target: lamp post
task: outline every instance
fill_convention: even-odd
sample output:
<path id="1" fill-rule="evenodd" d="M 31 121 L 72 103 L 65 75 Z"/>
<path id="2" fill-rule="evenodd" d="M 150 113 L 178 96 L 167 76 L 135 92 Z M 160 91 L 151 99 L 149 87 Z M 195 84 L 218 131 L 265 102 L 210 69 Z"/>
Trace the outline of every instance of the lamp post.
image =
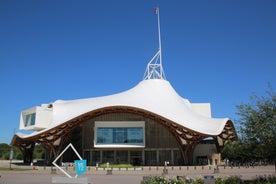
<path id="1" fill-rule="evenodd" d="M 13 148 L 11 146 L 10 153 L 10 157 L 9 155 L 10 163 L 10 171 L 12 168 L 11 167 L 12 161 L 14 154 Z"/>

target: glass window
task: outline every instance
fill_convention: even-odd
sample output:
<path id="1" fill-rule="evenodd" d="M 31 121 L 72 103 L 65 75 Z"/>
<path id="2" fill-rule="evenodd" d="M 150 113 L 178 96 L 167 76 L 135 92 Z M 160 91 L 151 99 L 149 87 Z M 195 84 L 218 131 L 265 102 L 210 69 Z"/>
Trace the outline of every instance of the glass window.
<path id="1" fill-rule="evenodd" d="M 113 133 L 112 128 L 98 128 L 97 133 L 97 143 L 102 144 L 109 144 L 113 143 Z"/>
<path id="2" fill-rule="evenodd" d="M 36 114 L 34 113 L 30 114 L 28 114 L 25 116 L 26 118 L 24 123 L 25 127 L 35 125 L 35 122 Z"/>
<path id="3" fill-rule="evenodd" d="M 97 140 L 96 144 L 98 145 L 103 144 L 123 144 L 128 145 L 132 144 L 137 145 L 143 145 L 143 127 L 122 127 L 118 128 L 114 127 L 98 127 L 97 130 Z"/>
<path id="4" fill-rule="evenodd" d="M 94 146 L 97 147 L 144 147 L 145 143 L 145 122 L 143 121 L 95 121 L 95 125 L 94 130 L 95 130 L 94 137 Z"/>

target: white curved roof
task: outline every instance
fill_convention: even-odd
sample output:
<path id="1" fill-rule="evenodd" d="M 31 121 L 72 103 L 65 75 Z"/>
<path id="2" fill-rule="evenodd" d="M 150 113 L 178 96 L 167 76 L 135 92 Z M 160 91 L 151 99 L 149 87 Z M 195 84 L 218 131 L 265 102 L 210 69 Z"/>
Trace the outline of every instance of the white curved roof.
<path id="1" fill-rule="evenodd" d="M 230 119 L 226 118 L 212 118 L 201 115 L 192 110 L 190 102 L 178 95 L 168 81 L 159 79 L 142 80 L 139 84 L 129 90 L 116 94 L 107 96 L 83 99 L 67 101 L 58 100 L 53 103 L 53 115 L 52 124 L 46 129 L 52 128 L 58 125 L 81 115 L 87 112 L 101 108 L 115 106 L 125 106 L 139 108 L 146 110 L 159 115 L 185 127 L 204 134 L 213 135 L 219 135 L 222 131 L 226 123 Z"/>

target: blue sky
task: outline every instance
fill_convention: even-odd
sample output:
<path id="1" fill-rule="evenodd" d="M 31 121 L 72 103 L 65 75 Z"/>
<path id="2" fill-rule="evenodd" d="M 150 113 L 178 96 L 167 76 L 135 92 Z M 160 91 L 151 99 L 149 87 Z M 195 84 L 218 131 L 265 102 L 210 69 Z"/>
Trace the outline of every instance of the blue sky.
<path id="1" fill-rule="evenodd" d="M 10 143 L 14 133 L 19 131 L 20 112 L 25 109 L 60 99 L 69 100 L 107 95 L 117 93 L 132 88 L 142 80 L 148 62 L 158 50 L 157 18 L 153 10 L 158 3 L 160 10 L 163 66 L 167 79 L 179 94 L 193 102 L 211 102 L 213 117 L 230 117 L 235 123 L 237 109 L 236 105 L 249 102 L 249 98 L 254 92 L 258 95 L 265 95 L 269 83 L 275 88 L 276 80 L 276 0 L 202 0 L 119 0 L 115 1 L 99 0 L 0 0 L 0 79 L 1 91 L 0 100 L 1 104 L 0 111 L 0 142 Z"/>

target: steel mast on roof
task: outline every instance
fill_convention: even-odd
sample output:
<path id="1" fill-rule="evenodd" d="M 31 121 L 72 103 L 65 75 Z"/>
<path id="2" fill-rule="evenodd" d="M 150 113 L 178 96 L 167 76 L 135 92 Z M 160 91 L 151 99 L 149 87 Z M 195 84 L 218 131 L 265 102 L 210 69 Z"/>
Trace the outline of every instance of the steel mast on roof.
<path id="1" fill-rule="evenodd" d="M 159 48 L 157 52 L 154 56 L 149 62 L 147 66 L 147 68 L 144 75 L 144 80 L 155 79 L 161 79 L 166 80 L 166 79 L 162 65 L 162 53 L 161 40 L 160 23 L 159 8 L 157 7 L 156 6 L 154 10 L 157 15 L 158 21 L 158 34 L 159 44 Z"/>

